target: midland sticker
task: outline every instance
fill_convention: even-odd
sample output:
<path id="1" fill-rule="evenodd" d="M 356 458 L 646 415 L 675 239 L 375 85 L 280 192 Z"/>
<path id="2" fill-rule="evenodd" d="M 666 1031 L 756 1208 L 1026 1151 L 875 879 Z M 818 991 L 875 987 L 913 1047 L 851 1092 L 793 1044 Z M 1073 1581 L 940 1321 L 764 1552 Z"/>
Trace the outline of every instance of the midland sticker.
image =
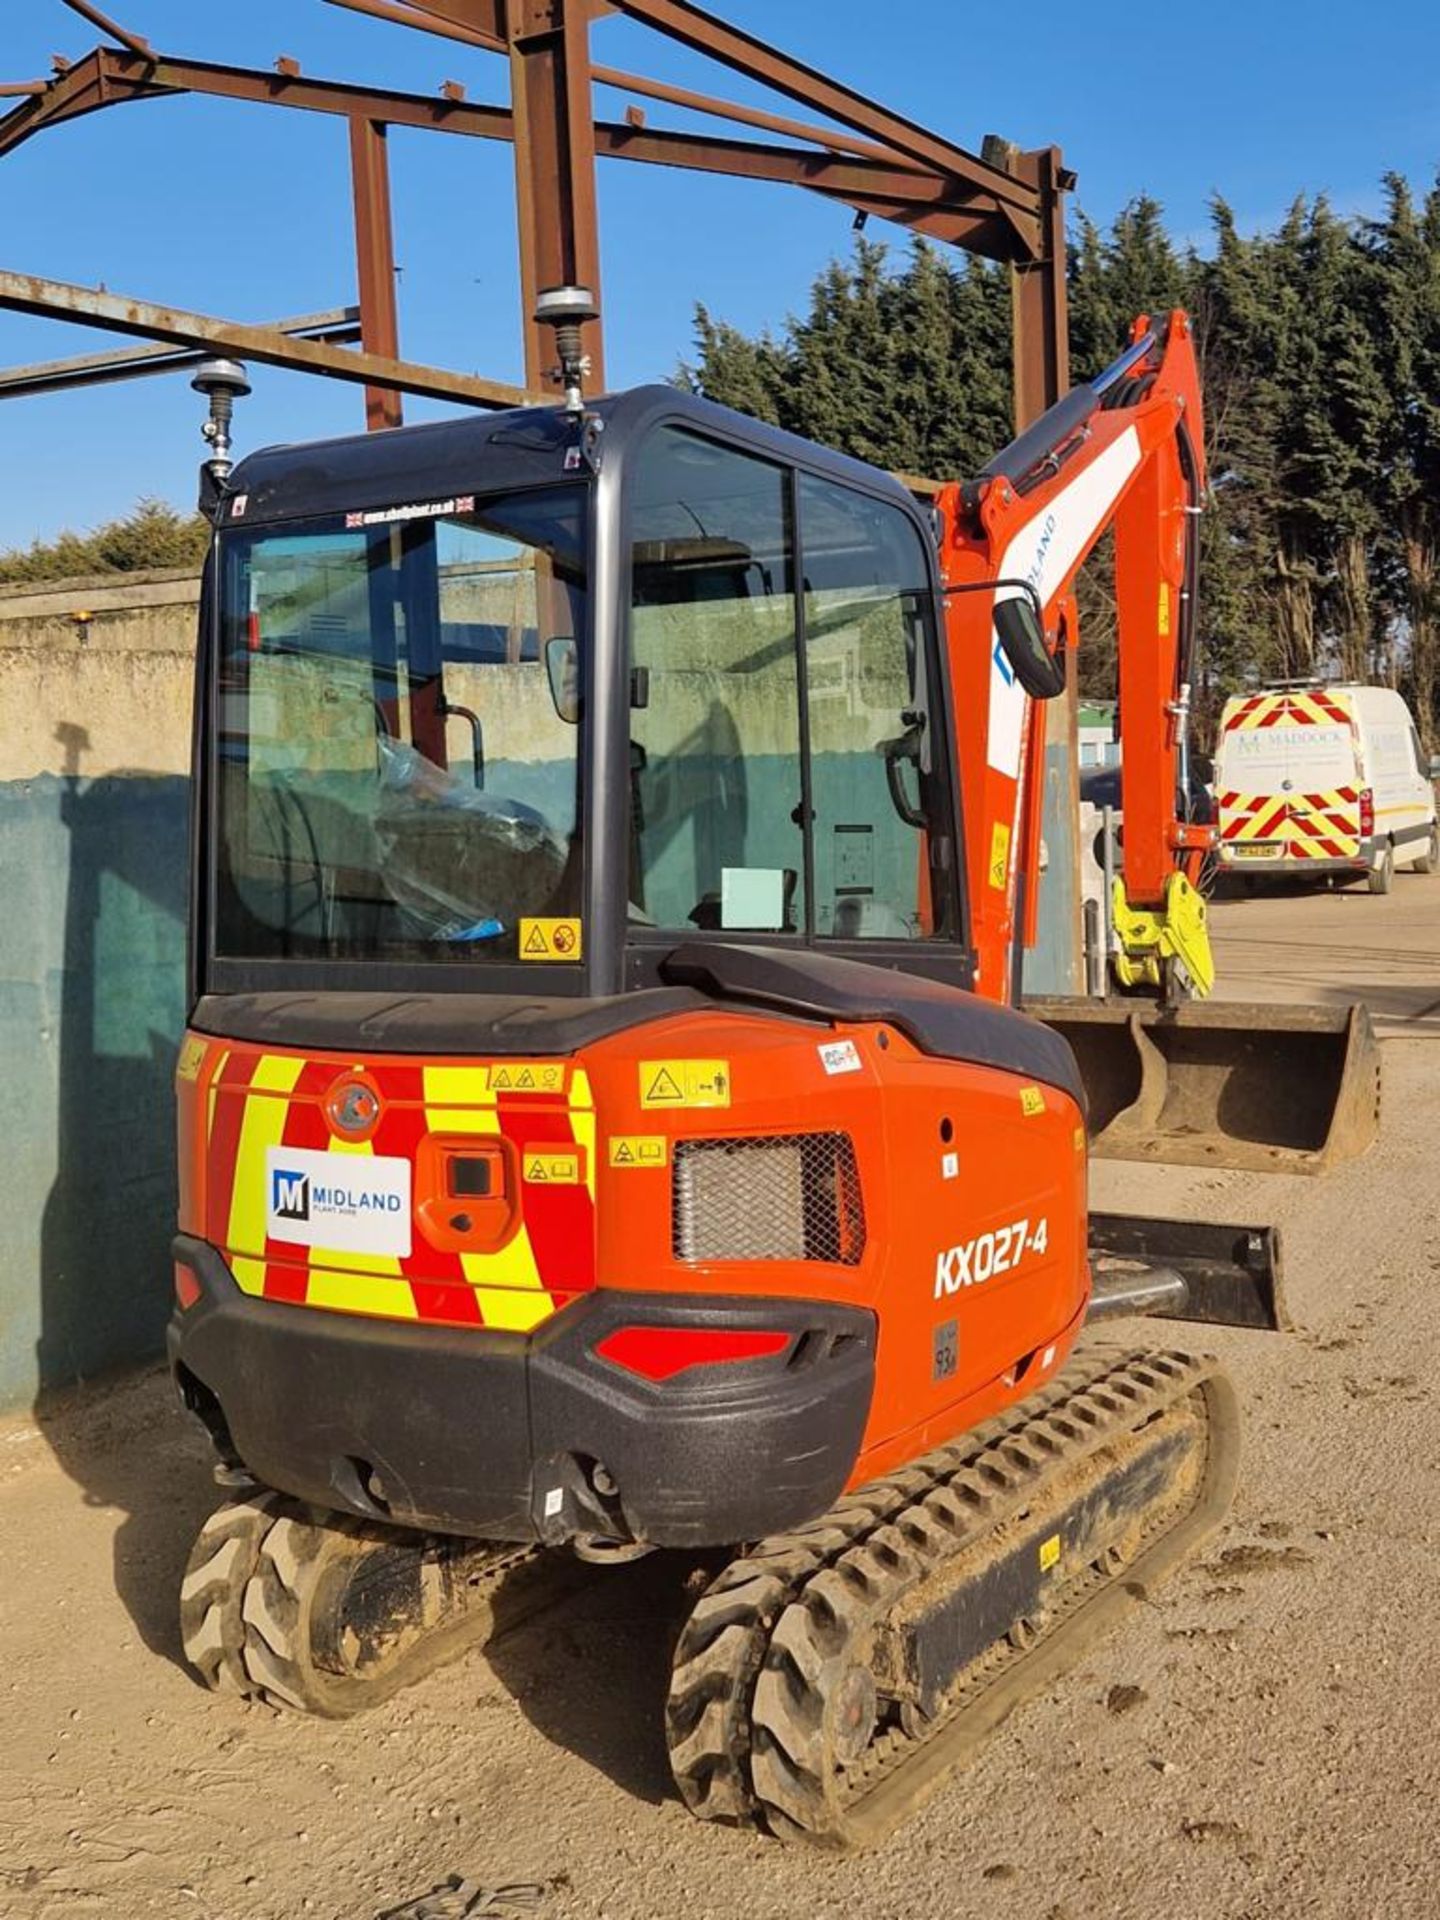
<path id="1" fill-rule="evenodd" d="M 331 1153 L 275 1146 L 266 1149 L 266 1235 L 275 1240 L 340 1252 L 408 1256 L 411 1250 L 411 1167 L 408 1159 L 367 1154 Z"/>

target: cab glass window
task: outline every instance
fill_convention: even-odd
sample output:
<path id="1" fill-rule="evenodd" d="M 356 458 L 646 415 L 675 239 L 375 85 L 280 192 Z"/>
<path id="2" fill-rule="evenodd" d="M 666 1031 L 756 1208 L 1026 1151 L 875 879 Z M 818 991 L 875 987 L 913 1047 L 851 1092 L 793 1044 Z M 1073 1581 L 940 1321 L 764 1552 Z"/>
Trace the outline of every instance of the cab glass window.
<path id="1" fill-rule="evenodd" d="M 839 484 L 796 472 L 676 426 L 655 431 L 641 450 L 631 497 L 629 917 L 632 927 L 684 931 L 784 934 L 819 940 L 908 942 L 957 937 L 952 815 L 938 697 L 934 594 L 923 534 L 903 508 Z"/>
<path id="2" fill-rule="evenodd" d="M 892 505 L 804 474 L 799 480 L 808 730 L 813 808 L 815 930 L 822 938 L 912 940 L 950 934 L 947 886 L 933 887 L 930 866 L 936 842 L 929 825 L 944 818 L 944 791 L 937 771 L 931 707 L 932 591 L 920 535 L 909 517 Z"/>
<path id="3" fill-rule="evenodd" d="M 367 525 L 365 513 L 227 535 L 212 763 L 217 820 L 216 941 L 223 958 L 382 959 L 461 964 L 517 959 L 524 918 L 573 916 L 579 909 L 578 727 L 565 717 L 564 664 L 575 679 L 584 631 L 586 491 L 575 486 L 480 498 L 452 514 Z"/>
<path id="4" fill-rule="evenodd" d="M 646 442 L 631 504 L 630 923 L 676 930 L 800 932 L 807 926 L 796 586 L 790 476 L 786 470 L 677 428 L 661 428 Z"/>

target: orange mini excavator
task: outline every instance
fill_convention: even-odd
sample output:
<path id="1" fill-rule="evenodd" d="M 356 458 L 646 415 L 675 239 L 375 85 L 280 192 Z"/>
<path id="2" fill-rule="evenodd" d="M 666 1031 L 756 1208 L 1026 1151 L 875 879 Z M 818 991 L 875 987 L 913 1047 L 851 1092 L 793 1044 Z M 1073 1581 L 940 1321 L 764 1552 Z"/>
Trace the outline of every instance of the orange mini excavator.
<path id="1" fill-rule="evenodd" d="M 1176 815 L 1177 703 L 1192 616 L 1201 421 L 1187 321 L 1177 313 L 1014 442 L 977 481 L 924 505 L 887 474 L 666 387 L 585 401 L 567 364 L 565 403 L 215 462 L 197 693 L 190 1021 L 178 1068 L 181 1195 L 170 1355 L 182 1400 L 210 1432 L 231 1497 L 203 1528 L 182 1586 L 184 1647 L 211 1686 L 326 1715 L 348 1715 L 483 1636 L 547 1549 L 615 1563 L 658 1548 L 732 1551 L 680 1632 L 665 1725 L 678 1790 L 695 1813 L 840 1846 L 876 1840 L 1015 1702 L 1045 1682 L 1223 1517 L 1237 1472 L 1234 1396 L 1209 1359 L 1075 1341 L 1100 1316 L 1145 1311 L 1262 1328 L 1279 1324 L 1273 1234 L 1089 1214 L 1085 1092 L 1068 1044 L 1010 1003 L 1039 840 L 1039 702 L 1064 685 L 1074 571 L 1108 526 L 1117 532 L 1127 776 L 1121 955 L 1139 975 L 1205 977 L 1204 915 L 1186 878 L 1206 839 Z"/>

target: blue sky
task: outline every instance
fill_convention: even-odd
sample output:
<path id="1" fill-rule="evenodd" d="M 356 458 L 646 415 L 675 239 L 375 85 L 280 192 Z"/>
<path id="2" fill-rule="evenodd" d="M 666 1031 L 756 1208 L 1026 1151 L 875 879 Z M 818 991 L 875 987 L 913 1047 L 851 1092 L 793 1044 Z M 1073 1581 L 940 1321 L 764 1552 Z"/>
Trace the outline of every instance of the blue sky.
<path id="1" fill-rule="evenodd" d="M 1440 163 L 1440 13 L 1431 0 L 1387 0 L 1383 9 L 1313 0 L 1215 0 L 1206 8 L 1124 10 L 1044 4 L 982 8 L 845 0 L 715 0 L 728 18 L 975 150 L 989 129 L 1028 145 L 1057 141 L 1080 176 L 1079 204 L 1101 223 L 1140 191 L 1160 198 L 1176 235 L 1203 237 L 1210 196 L 1223 193 L 1247 227 L 1274 225 L 1296 193 L 1326 191 L 1344 212 L 1372 210 L 1382 172 L 1398 168 L 1424 188 Z M 117 108 L 42 134 L 2 163 L 0 265 L 253 321 L 340 304 L 354 298 L 346 144 L 337 119 L 184 98 Z M 803 305 L 815 271 L 850 244 L 848 211 L 794 190 L 605 162 L 600 170 L 604 300 L 611 385 L 666 377 L 689 350 L 695 301 L 744 328 L 777 327 Z M 400 130 L 391 137 L 402 334 L 406 354 L 513 379 L 522 371 L 509 148 Z M 105 520 L 150 493 L 187 505 L 193 496 L 199 401 L 173 377 L 0 405 L 0 548 Z M 267 67 L 284 52 L 309 72 L 427 92 L 458 78 L 474 99 L 505 100 L 505 65 L 492 56 L 300 0 L 105 0 L 108 10 L 167 52 Z M 363 422 L 359 389 L 255 368 L 256 393 L 239 414 L 239 446 L 352 430 Z M 8 0 L 0 80 L 43 77 L 54 50 L 78 57 L 98 36 L 55 0 Z M 596 60 L 739 98 L 764 98 L 709 64 L 615 17 L 596 24 Z M 7 365 L 115 346 L 115 337 L 0 313 L 0 363 Z M 619 118 L 625 98 L 600 90 L 601 114 Z M 651 124 L 685 125 L 683 117 L 652 104 Z M 411 402 L 411 419 L 439 410 Z"/>

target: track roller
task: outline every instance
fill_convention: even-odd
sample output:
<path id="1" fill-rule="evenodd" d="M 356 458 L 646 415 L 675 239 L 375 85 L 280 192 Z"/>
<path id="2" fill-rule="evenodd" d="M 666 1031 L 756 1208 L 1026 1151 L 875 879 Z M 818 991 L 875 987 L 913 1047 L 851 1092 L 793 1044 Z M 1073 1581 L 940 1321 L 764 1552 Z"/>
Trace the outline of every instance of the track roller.
<path id="1" fill-rule="evenodd" d="M 493 1634 L 508 1609 L 501 1591 L 507 1577 L 539 1560 L 538 1550 L 389 1530 L 351 1517 L 312 1509 L 278 1494 L 266 1492 L 222 1506 L 206 1522 L 192 1550 L 180 1590 L 181 1636 L 187 1658 L 208 1687 L 335 1720 L 361 1712 Z"/>
<path id="2" fill-rule="evenodd" d="M 761 1545 L 722 1571 L 694 1608 L 678 1644 L 667 1711 L 669 1753 L 680 1794 L 696 1814 L 840 1850 L 875 1844 L 896 1828 L 1014 1707 L 1050 1683 L 1224 1519 L 1238 1470 L 1238 1422 L 1232 1390 L 1211 1361 L 1176 1352 L 1146 1353 L 1090 1349 L 1045 1391 L 891 1481 L 860 1491 L 810 1527 Z"/>

